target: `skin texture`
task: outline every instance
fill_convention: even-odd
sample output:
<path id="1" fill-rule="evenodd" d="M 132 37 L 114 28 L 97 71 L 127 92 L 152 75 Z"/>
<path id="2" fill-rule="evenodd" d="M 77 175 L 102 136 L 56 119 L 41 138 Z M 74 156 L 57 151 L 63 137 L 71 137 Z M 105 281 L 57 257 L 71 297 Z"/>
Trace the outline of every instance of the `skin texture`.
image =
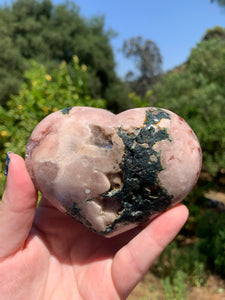
<path id="1" fill-rule="evenodd" d="M 44 199 L 36 210 L 37 198 L 37 193 L 27 172 L 23 159 L 15 154 L 10 154 L 10 161 L 6 189 L 0 207 L 0 290 L 1 300 L 18 299 L 31 300 L 50 300 L 54 299 L 77 300 L 82 299 L 86 300 L 125 299 L 165 247 L 172 241 L 186 221 L 188 214 L 186 207 L 180 204 L 157 217 L 149 225 L 136 228 L 125 234 L 109 239 L 96 235 L 73 219 L 63 214 Z"/>

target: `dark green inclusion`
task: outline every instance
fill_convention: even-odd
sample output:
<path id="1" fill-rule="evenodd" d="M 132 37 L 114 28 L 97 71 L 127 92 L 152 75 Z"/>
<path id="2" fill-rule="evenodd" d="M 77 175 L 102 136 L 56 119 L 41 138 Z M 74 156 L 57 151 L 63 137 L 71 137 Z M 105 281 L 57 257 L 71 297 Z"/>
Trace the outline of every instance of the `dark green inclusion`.
<path id="1" fill-rule="evenodd" d="M 135 128 L 134 133 L 129 133 L 121 128 L 118 128 L 118 134 L 122 139 L 125 146 L 125 153 L 121 165 L 123 181 L 123 186 L 118 190 L 111 190 L 101 196 L 120 199 L 123 208 L 113 223 L 107 227 L 103 234 L 111 232 L 117 223 L 140 223 L 145 221 L 154 212 L 161 212 L 165 210 L 170 206 L 173 196 L 169 195 L 165 188 L 161 184 L 158 178 L 158 173 L 164 169 L 161 163 L 161 153 L 153 149 L 154 144 L 165 139 L 171 141 L 168 133 L 165 128 L 162 129 L 156 125 L 162 119 L 170 119 L 170 115 L 161 109 L 157 109 L 153 111 L 147 109 L 144 125 L 142 128 Z"/>
<path id="2" fill-rule="evenodd" d="M 73 107 L 67 107 L 69 108 L 65 108 L 61 110 L 62 114 L 69 114 L 69 113 L 72 108 Z"/>

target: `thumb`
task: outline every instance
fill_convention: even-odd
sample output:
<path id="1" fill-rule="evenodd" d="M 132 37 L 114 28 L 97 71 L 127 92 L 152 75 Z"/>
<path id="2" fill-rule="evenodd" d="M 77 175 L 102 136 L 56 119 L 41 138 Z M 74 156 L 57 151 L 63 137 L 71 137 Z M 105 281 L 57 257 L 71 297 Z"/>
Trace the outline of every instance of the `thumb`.
<path id="1" fill-rule="evenodd" d="M 37 198 L 37 192 L 27 172 L 24 160 L 18 155 L 10 153 L 8 156 L 8 162 L 10 162 L 8 166 L 8 173 L 6 187 L 0 206 L 0 240 L 1 244 L 0 251 L 0 260 L 5 258 L 15 253 L 19 250 L 23 248 L 27 237 L 31 228 L 36 210 Z"/>

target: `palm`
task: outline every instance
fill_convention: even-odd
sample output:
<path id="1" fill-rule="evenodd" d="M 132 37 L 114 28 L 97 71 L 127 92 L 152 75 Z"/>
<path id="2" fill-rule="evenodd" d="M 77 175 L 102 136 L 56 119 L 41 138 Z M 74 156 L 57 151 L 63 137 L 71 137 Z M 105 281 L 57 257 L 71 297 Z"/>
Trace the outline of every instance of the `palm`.
<path id="1" fill-rule="evenodd" d="M 112 239 L 108 239 L 98 236 L 68 216 L 65 216 L 46 201 L 43 201 L 39 207 L 35 218 L 34 225 L 31 236 L 36 237 L 30 239 L 28 247 L 37 254 L 41 252 L 43 261 L 47 261 L 48 265 L 45 271 L 52 276 L 48 280 L 47 286 L 44 277 L 41 286 L 46 287 L 42 292 L 46 299 L 50 299 L 49 295 L 53 294 L 62 295 L 62 299 L 73 299 L 73 295 L 77 294 L 75 299 L 83 299 L 120 299 L 114 286 L 111 270 L 112 262 L 113 257 L 120 246 L 125 242 L 117 238 Z"/>
<path id="2" fill-rule="evenodd" d="M 20 247 L 12 251 L 10 241 L 5 238 L 7 230 L 12 231 L 5 227 L 5 231 L 1 231 L 4 224 L 1 224 L 0 238 L 5 241 L 5 245 L 0 252 L 1 261 L 0 266 L 0 292 L 2 299 L 47 299 L 92 299 L 124 299 L 141 278 L 158 255 L 177 233 L 187 217 L 187 213 L 183 206 L 175 208 L 156 219 L 138 234 L 139 228 L 114 238 L 108 239 L 95 234 L 71 218 L 62 214 L 47 201 L 43 200 L 37 209 L 31 230 Z M 21 193 L 25 193 L 22 206 L 24 212 L 24 207 L 29 188 L 26 184 Z M 18 244 L 16 240 L 20 234 L 19 222 L 25 221 L 17 219 L 18 234 L 14 236 L 15 244 Z M 0 208 L 0 222 L 4 221 L 1 212 L 4 208 L 4 200 L 3 207 Z M 30 192 L 33 188 L 30 184 Z"/>

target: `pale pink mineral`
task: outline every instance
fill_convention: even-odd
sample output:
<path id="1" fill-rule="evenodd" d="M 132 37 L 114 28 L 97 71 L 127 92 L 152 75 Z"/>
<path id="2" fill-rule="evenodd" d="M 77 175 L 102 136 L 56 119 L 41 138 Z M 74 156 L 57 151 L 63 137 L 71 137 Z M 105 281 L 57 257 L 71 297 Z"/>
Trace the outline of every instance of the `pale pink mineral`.
<path id="1" fill-rule="evenodd" d="M 110 237 L 127 230 L 154 217 L 184 199 L 196 183 L 201 169 L 201 150 L 198 140 L 190 127 L 182 118 L 167 110 L 156 108 L 140 108 L 128 110 L 117 115 L 102 109 L 83 107 L 73 107 L 52 113 L 39 123 L 31 135 L 27 145 L 26 154 L 26 165 L 35 186 L 41 191 L 42 195 L 60 210 L 74 218 L 96 232 Z"/>

